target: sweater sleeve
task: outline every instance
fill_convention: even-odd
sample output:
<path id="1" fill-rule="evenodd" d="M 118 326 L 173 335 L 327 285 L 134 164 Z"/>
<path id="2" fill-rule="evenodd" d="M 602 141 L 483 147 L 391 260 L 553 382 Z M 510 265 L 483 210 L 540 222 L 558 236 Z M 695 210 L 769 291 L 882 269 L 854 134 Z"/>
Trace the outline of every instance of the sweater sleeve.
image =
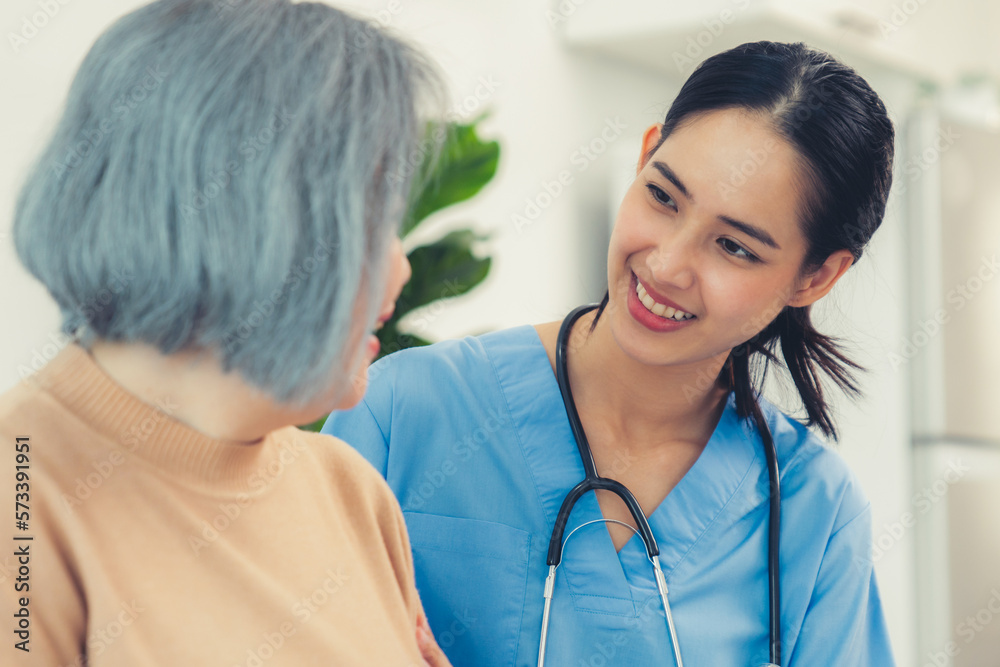
<path id="1" fill-rule="evenodd" d="M 395 526 L 395 539 L 391 542 L 387 539 L 387 544 L 394 567 L 395 573 L 405 600 L 411 619 L 415 622 L 418 614 L 423 612 L 422 605 L 416 588 L 414 566 L 411 548 L 406 527 L 402 513 L 398 503 L 393 500 L 393 519 Z"/>
<path id="2" fill-rule="evenodd" d="M 829 540 L 810 603 L 788 663 L 789 667 L 807 667 L 822 664 L 862 667 L 893 667 L 894 663 L 871 557 L 871 521 L 870 506 L 864 511 L 837 530 Z"/>
<path id="3" fill-rule="evenodd" d="M 370 462 L 340 437 L 336 435 L 340 448 L 340 464 L 351 463 L 344 469 L 349 471 L 350 485 L 357 489 L 352 495 L 368 498 L 366 502 L 374 513 L 369 520 L 377 522 L 377 530 L 381 537 L 381 547 L 385 549 L 399 591 L 402 596 L 410 619 L 415 623 L 418 613 L 422 608 L 416 589 L 414 564 L 407 529 L 399 502 L 384 478 L 384 468 L 373 471 Z M 348 414 L 348 421 L 354 422 L 353 411 L 362 411 L 358 418 L 361 423 L 378 431 L 378 425 L 370 418 L 371 414 L 364 404 L 360 404 L 349 413 L 334 413 L 330 417 Z M 380 434 L 375 440 L 382 442 Z M 368 512 L 361 512 L 358 516 L 366 515 Z"/>

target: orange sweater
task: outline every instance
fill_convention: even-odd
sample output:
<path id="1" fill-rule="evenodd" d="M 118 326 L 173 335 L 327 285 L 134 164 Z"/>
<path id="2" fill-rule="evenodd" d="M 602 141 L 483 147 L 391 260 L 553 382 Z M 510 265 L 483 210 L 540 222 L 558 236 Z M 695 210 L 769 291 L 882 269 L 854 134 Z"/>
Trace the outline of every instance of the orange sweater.
<path id="1" fill-rule="evenodd" d="M 0 397 L 0 474 L 4 523 L 0 536 L 0 597 L 3 601 L 0 664 L 57 667 L 73 665 L 140 667 L 151 665 L 254 667 L 324 665 L 409 667 L 423 664 L 414 635 L 419 608 L 408 540 L 399 506 L 381 477 L 353 449 L 331 437 L 283 427 L 253 446 L 209 438 L 170 417 L 171 405 L 149 406 L 113 382 L 82 348 L 72 344 L 35 376 Z M 28 530 L 18 530 L 11 512 L 18 491 L 28 507 Z M 21 482 L 16 477 L 18 436 L 24 456 Z"/>

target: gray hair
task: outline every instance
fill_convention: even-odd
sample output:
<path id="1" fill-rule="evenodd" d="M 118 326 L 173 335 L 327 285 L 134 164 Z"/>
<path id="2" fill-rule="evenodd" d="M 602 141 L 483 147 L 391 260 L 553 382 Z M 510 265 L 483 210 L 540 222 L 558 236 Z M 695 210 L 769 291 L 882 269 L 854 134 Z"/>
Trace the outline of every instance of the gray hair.
<path id="1" fill-rule="evenodd" d="M 47 287 L 61 309 L 64 332 L 75 333 L 86 347 L 96 339 L 152 344 L 165 354 L 191 348 L 216 349 L 225 370 L 238 370 L 249 382 L 282 401 L 304 402 L 358 353 L 347 346 L 360 317 L 370 330 L 380 308 L 387 243 L 398 230 L 425 125 L 418 119 L 422 102 L 442 92 L 436 69 L 417 52 L 377 26 L 320 3 L 292 3 L 287 0 L 159 0 L 120 19 L 96 41 L 78 71 L 54 136 L 29 175 L 17 201 L 13 228 L 17 251 L 24 265 Z"/>

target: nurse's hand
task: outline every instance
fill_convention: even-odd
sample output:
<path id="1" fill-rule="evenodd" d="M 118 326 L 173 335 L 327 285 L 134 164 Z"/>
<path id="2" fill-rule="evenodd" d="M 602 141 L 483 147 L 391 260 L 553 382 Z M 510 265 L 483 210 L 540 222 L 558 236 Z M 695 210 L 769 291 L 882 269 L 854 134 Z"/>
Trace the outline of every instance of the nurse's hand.
<path id="1" fill-rule="evenodd" d="M 417 641 L 425 663 L 425 667 L 451 667 L 451 664 L 436 642 L 431 631 L 427 620 L 423 613 L 419 613 L 417 621 Z"/>

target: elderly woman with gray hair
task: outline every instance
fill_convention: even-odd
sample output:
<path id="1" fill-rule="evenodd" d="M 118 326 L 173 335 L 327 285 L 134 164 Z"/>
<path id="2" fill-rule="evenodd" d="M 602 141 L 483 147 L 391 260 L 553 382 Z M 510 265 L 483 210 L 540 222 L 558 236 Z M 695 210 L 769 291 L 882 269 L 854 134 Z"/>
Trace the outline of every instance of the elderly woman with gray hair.
<path id="1" fill-rule="evenodd" d="M 23 502 L 23 529 L 15 543 L 28 576 L 7 578 L 0 587 L 14 635 L 2 649 L 4 665 L 417 665 L 446 665 L 423 620 L 406 532 L 398 505 L 377 471 L 339 440 L 292 427 L 357 403 L 379 343 L 369 332 L 387 318 L 410 271 L 396 235 L 409 187 L 407 160 L 423 135 L 417 109 L 422 93 L 439 90 L 434 70 L 418 53 L 375 27 L 317 2 L 161 0 L 125 16 L 98 39 L 79 69 L 56 133 L 22 188 L 13 230 L 19 257 L 55 298 L 73 342 L 42 370 L 0 398 L 0 435 L 16 449 L 19 466 L 4 466 L 4 503 Z"/>

